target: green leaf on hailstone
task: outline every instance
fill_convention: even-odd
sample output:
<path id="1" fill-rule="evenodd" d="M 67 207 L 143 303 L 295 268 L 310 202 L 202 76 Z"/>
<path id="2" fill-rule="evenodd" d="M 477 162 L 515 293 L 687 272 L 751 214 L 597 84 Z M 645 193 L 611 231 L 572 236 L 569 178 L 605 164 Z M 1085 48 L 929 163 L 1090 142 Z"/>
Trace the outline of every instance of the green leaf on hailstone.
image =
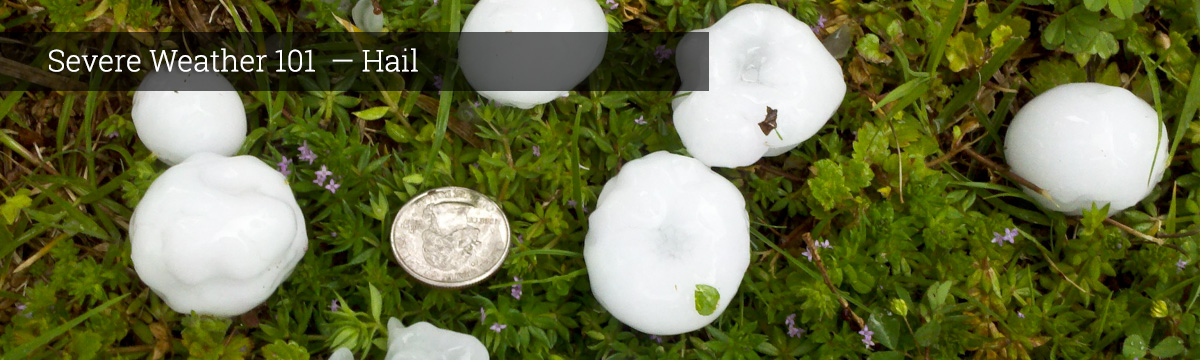
<path id="1" fill-rule="evenodd" d="M 717 307 L 720 299 L 720 295 L 717 289 L 711 286 L 697 283 L 695 293 L 695 306 L 698 313 L 705 316 L 713 314 Z"/>

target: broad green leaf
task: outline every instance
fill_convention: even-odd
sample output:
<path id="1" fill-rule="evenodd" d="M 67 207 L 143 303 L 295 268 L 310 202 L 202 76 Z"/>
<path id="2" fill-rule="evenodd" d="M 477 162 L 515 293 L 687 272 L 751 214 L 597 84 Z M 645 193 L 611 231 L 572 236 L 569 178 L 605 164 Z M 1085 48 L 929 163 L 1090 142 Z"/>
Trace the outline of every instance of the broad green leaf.
<path id="1" fill-rule="evenodd" d="M 940 336 L 940 322 L 931 322 L 923 325 L 915 331 L 914 337 L 917 343 L 922 346 L 930 346 L 938 341 Z"/>
<path id="2" fill-rule="evenodd" d="M 1135 7 L 1134 0 L 1108 0 L 1108 8 L 1113 15 L 1121 19 L 1128 19 L 1135 13 Z"/>
<path id="3" fill-rule="evenodd" d="M 1042 45 L 1049 50 L 1053 50 L 1061 46 L 1066 38 L 1067 26 L 1067 20 L 1065 16 L 1059 16 L 1049 23 L 1042 33 Z"/>
<path id="4" fill-rule="evenodd" d="M 880 48 L 880 39 L 874 34 L 866 34 L 865 36 L 859 39 L 856 45 L 856 49 L 863 58 L 872 63 L 880 63 L 884 64 L 892 62 L 892 58 L 888 55 L 882 52 Z"/>
<path id="5" fill-rule="evenodd" d="M 13 197 L 6 197 L 3 205 L 0 205 L 0 213 L 4 218 L 7 224 L 11 225 L 15 222 L 21 211 L 32 204 L 32 200 L 29 196 L 30 192 L 28 189 L 19 189 Z"/>
<path id="6" fill-rule="evenodd" d="M 959 72 L 968 68 L 980 67 L 984 62 L 986 54 L 982 40 L 975 37 L 973 33 L 964 31 L 957 34 L 952 38 L 948 44 L 949 48 L 945 55 L 948 62 L 948 66 L 952 71 Z"/>
<path id="7" fill-rule="evenodd" d="M 898 340 L 901 333 L 902 324 L 899 319 L 893 316 L 882 316 L 877 313 L 872 313 L 867 321 L 867 327 L 874 332 L 873 339 L 879 343 L 891 349 L 898 349 L 899 342 Z"/>
<path id="8" fill-rule="evenodd" d="M 717 289 L 711 286 L 697 283 L 694 295 L 695 297 L 695 307 L 698 313 L 705 316 L 713 314 L 717 307 L 720 299 L 720 295 Z"/>
<path id="9" fill-rule="evenodd" d="M 1088 10 L 1095 12 L 1102 10 L 1104 6 L 1108 3 L 1108 0 L 1083 0 L 1083 3 Z"/>
<path id="10" fill-rule="evenodd" d="M 1183 342 L 1179 337 L 1171 336 L 1163 340 L 1150 351 L 1151 354 L 1160 358 L 1166 358 L 1176 356 L 1181 354 L 1186 350 Z"/>
<path id="11" fill-rule="evenodd" d="M 381 118 L 388 113 L 389 108 L 385 106 L 380 106 L 352 113 L 356 116 L 363 119 L 369 121 L 376 120 Z"/>
<path id="12" fill-rule="evenodd" d="M 1127 337 L 1122 348 L 1122 354 L 1131 359 L 1134 358 L 1139 358 L 1145 355 L 1147 351 L 1147 342 L 1140 335 L 1134 334 Z"/>

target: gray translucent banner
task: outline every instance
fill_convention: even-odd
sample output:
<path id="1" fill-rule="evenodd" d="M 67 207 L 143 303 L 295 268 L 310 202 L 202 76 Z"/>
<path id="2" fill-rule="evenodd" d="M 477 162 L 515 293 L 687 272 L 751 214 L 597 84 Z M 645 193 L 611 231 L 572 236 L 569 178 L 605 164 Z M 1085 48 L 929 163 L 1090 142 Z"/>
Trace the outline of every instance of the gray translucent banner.
<path id="1" fill-rule="evenodd" d="M 229 86 L 213 75 L 223 76 L 236 90 L 309 91 L 451 90 L 466 91 L 700 91 L 708 89 L 708 33 L 665 33 L 178 33 L 5 33 L 0 36 L 0 90 L 183 91 L 229 90 Z M 145 81 L 151 73 L 160 74 Z M 684 59 L 677 69 L 677 59 Z"/>

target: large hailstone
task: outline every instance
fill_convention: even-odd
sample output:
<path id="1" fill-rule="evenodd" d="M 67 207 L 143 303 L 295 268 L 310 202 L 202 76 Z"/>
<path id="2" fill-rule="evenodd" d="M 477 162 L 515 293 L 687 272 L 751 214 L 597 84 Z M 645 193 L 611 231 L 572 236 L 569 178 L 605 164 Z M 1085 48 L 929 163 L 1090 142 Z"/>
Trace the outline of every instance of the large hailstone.
<path id="1" fill-rule="evenodd" d="M 465 77 L 480 95 L 501 104 L 526 109 L 552 101 L 587 78 L 603 59 L 608 27 L 603 11 L 595 0 L 481 0 L 471 10 L 463 26 L 459 42 L 459 63 Z M 526 91 L 498 91 L 497 89 L 530 90 Z M 508 33 L 538 33 L 514 35 Z"/>
<path id="2" fill-rule="evenodd" d="M 602 306 L 622 322 L 642 332 L 659 335 L 674 335 L 698 329 L 710 323 L 722 313 L 736 292 L 750 261 L 749 224 L 743 196 L 731 183 L 695 159 L 660 151 L 625 164 L 617 175 L 606 183 L 600 195 L 596 209 L 589 217 L 589 229 L 585 240 L 584 255 L 593 293 Z M 695 296 L 698 284 L 715 287 L 720 297 L 715 310 L 709 316 L 698 313 Z"/>
<path id="3" fill-rule="evenodd" d="M 229 156 L 236 154 L 244 141 L 247 133 L 247 123 L 243 102 L 231 84 L 220 74 L 213 72 L 154 72 L 145 78 L 134 95 L 131 115 L 139 138 L 143 144 L 167 164 L 173 165 L 183 161 L 194 154 L 206 152 Z"/>
<path id="4" fill-rule="evenodd" d="M 265 301 L 289 274 L 307 249 L 306 223 L 284 176 L 258 159 L 250 156 L 224 157 L 205 153 L 196 155 L 164 172 L 151 185 L 134 211 L 130 224 L 133 265 L 140 278 L 175 311 L 230 317 L 244 313 Z"/>
<path id="5" fill-rule="evenodd" d="M 708 91 L 694 91 L 673 101 L 674 125 L 689 153 L 709 166 L 734 167 L 750 165 L 765 156 L 773 156 L 785 153 L 813 135 L 827 122 L 842 102 L 846 89 L 840 66 L 813 33 L 811 28 L 785 11 L 774 6 L 762 4 L 748 4 L 737 7 L 709 28 L 695 31 L 708 33 Z M 689 33 L 680 44 L 677 60 L 685 88 L 697 88 L 695 82 L 704 80 L 704 75 L 696 75 L 693 67 L 697 60 L 688 58 L 705 52 L 690 50 L 702 43 L 699 37 Z M 768 107 L 778 111 L 774 130 L 759 124 L 768 118 Z"/>
<path id="6" fill-rule="evenodd" d="M 1043 207 L 1073 215 L 1081 215 L 1083 210 L 1110 204 L 1109 215 L 1132 206 L 1145 197 L 1161 179 L 1167 164 L 1168 139 L 1165 127 L 1158 121 L 1157 113 L 1149 104 L 1123 88 L 1094 83 L 1065 84 L 1051 89 L 1033 99 L 1017 113 L 1007 131 L 1005 142 L 1005 154 L 1012 171 L 1045 190 L 1053 201 L 1030 190 L 1024 189 Z"/>
<path id="7" fill-rule="evenodd" d="M 388 350 L 383 360 L 488 360 L 488 351 L 478 339 L 470 335 L 438 328 L 426 322 L 421 322 L 405 328 L 397 318 L 390 318 L 388 322 Z M 345 348 L 338 348 L 329 360 L 353 360 L 352 352 Z"/>

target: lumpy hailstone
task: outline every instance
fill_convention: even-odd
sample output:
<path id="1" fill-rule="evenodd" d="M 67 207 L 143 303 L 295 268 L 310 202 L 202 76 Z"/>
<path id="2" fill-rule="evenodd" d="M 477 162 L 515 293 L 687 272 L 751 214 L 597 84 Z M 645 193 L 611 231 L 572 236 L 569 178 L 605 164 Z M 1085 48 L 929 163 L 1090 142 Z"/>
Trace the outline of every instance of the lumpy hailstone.
<path id="1" fill-rule="evenodd" d="M 511 76 L 522 76 L 523 72 L 504 71 L 507 64 L 516 60 L 548 61 L 542 69 L 556 76 L 550 81 L 563 90 L 547 91 L 496 91 L 486 88 L 477 93 L 500 104 L 526 109 L 552 101 L 587 77 L 601 62 L 607 37 L 601 33 L 607 32 L 608 25 L 602 9 L 595 0 L 481 0 L 471 10 L 463 25 L 461 40 L 459 44 L 461 66 L 465 77 L 474 87 L 481 83 L 491 84 L 490 88 L 513 88 L 504 84 L 525 83 L 526 79 L 512 79 Z M 566 36 L 548 34 L 538 38 L 526 37 L 510 42 L 495 42 L 505 38 L 489 37 L 471 37 L 470 33 L 503 33 L 508 32 L 561 33 L 594 33 L 584 35 Z M 530 43 L 534 39 L 545 39 L 562 43 Z M 531 59 L 527 54 L 541 54 Z M 543 83 L 539 88 L 548 87 Z"/>
<path id="2" fill-rule="evenodd" d="M 840 66 L 815 36 L 811 28 L 780 8 L 763 4 L 747 4 L 735 8 L 709 28 L 696 31 L 709 33 L 709 91 L 697 91 L 674 100 L 674 124 L 689 154 L 709 166 L 734 167 L 750 165 L 762 157 L 783 154 L 815 134 L 830 118 L 842 102 L 846 89 Z M 686 89 L 690 81 L 698 81 L 690 70 L 696 60 L 687 57 L 695 52 L 687 49 L 699 43 L 696 36 L 688 35 L 681 42 L 677 60 Z M 768 107 L 778 110 L 776 129 L 765 135 L 759 125 L 766 117 Z"/>
<path id="3" fill-rule="evenodd" d="M 736 292 L 750 261 L 749 223 L 742 194 L 728 181 L 695 159 L 660 151 L 625 164 L 617 175 L 606 183 L 599 197 L 596 209 L 589 217 L 589 229 L 585 240 L 584 255 L 593 293 L 602 306 L 622 322 L 642 332 L 659 335 L 674 335 L 698 329 L 710 323 L 722 313 Z M 708 316 L 698 314 L 694 293 L 698 284 L 716 287 L 720 296 L 716 310 Z"/>
<path id="4" fill-rule="evenodd" d="M 133 98 L 132 117 L 138 136 L 143 144 L 167 164 L 173 165 L 183 161 L 194 154 L 206 152 L 227 156 L 235 155 L 246 138 L 247 124 L 243 102 L 228 80 L 216 73 L 155 72 L 146 77 Z M 178 89 L 183 88 L 221 89 L 217 91 L 198 91 L 144 90 L 149 89 Z"/>
<path id="5" fill-rule="evenodd" d="M 1034 98 L 1018 112 L 1008 129 L 1005 141 L 1005 154 L 1012 171 L 1047 191 L 1054 201 L 1028 190 L 1024 190 L 1044 207 L 1073 215 L 1079 215 L 1094 203 L 1098 208 L 1110 203 L 1110 215 L 1132 206 L 1145 197 L 1161 179 L 1166 167 L 1168 141 L 1165 127 L 1159 122 L 1155 110 L 1145 101 L 1124 89 L 1096 83 L 1077 83 L 1058 86 Z"/>
<path id="6" fill-rule="evenodd" d="M 134 211 L 130 225 L 133 265 L 140 278 L 175 311 L 230 317 L 244 313 L 265 301 L 289 274 L 308 248 L 304 217 L 283 175 L 256 158 L 247 156 L 225 157 L 205 153 L 193 156 L 186 161 L 168 169 L 153 182 Z"/>
<path id="7" fill-rule="evenodd" d="M 383 360 L 488 360 L 488 352 L 482 343 L 476 338 L 470 335 L 438 328 L 426 322 L 420 322 L 405 328 L 397 318 L 390 318 L 388 322 L 388 350 Z M 330 360 L 354 360 L 353 356 L 347 348 L 340 348 L 331 355 Z"/>

